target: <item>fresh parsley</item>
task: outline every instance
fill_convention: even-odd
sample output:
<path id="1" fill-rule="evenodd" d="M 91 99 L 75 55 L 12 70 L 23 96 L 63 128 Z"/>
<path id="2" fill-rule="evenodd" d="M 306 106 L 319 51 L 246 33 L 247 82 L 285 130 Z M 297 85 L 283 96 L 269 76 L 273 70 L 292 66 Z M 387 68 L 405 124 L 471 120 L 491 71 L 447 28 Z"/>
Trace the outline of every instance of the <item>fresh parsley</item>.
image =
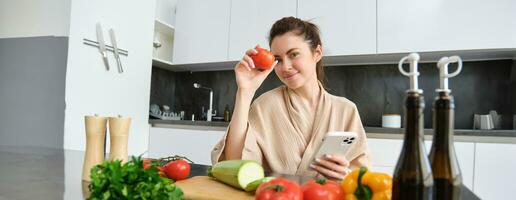
<path id="1" fill-rule="evenodd" d="M 103 163 L 92 168 L 91 173 L 91 181 L 89 188 L 91 194 L 88 198 L 88 200 L 97 200 L 120 199 L 135 200 L 139 199 L 146 200 L 156 199 L 171 200 L 182 199 L 183 193 L 181 189 L 175 186 L 171 180 L 160 176 L 156 167 L 157 163 L 153 163 L 149 169 L 145 170 L 144 171 L 142 157 L 132 157 L 129 162 L 122 164 L 120 160 L 112 161 L 104 161 Z"/>

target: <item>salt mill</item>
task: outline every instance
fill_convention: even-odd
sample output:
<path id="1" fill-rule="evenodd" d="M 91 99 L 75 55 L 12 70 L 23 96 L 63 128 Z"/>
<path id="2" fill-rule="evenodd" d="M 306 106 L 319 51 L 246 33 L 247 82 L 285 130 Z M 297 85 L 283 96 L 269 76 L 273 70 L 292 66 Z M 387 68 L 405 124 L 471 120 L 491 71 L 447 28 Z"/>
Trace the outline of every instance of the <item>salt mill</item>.
<path id="1" fill-rule="evenodd" d="M 131 121 L 131 118 L 127 117 L 123 117 L 119 115 L 118 117 L 109 117 L 110 143 L 110 149 L 109 160 L 120 160 L 123 162 L 128 162 L 128 141 L 129 129 Z"/>
<path id="2" fill-rule="evenodd" d="M 96 115 L 94 116 L 85 116 L 86 143 L 86 148 L 83 165 L 82 180 L 86 181 L 90 181 L 90 171 L 92 167 L 101 163 L 104 161 L 104 154 L 106 129 L 107 117 L 100 117 Z"/>

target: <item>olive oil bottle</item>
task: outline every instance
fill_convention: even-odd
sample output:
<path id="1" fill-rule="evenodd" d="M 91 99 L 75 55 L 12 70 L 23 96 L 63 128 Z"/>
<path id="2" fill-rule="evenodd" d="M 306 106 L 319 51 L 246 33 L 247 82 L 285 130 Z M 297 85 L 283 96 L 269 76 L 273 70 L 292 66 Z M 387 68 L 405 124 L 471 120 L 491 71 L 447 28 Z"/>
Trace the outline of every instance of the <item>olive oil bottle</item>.
<path id="1" fill-rule="evenodd" d="M 405 134 L 402 149 L 394 173 L 393 182 L 392 199 L 409 200 L 417 200 L 421 199 L 428 200 L 432 199 L 433 180 L 432 173 L 423 140 L 423 121 L 424 99 L 422 90 L 418 89 L 417 79 L 419 74 L 417 67 L 417 63 L 419 60 L 419 55 L 416 53 L 412 53 L 401 59 L 399 65 L 399 69 L 402 74 L 410 77 L 410 88 L 407 92 L 405 103 Z M 405 60 L 410 61 L 410 72 L 403 71 L 402 65 Z"/>
<path id="2" fill-rule="evenodd" d="M 456 200 L 460 199 L 460 194 L 462 183 L 462 176 L 455 152 L 453 140 L 454 120 L 454 98 L 450 95 L 451 91 L 448 87 L 448 78 L 455 76 L 459 73 L 462 67 L 462 63 L 460 57 L 456 56 L 444 57 L 439 60 L 438 65 L 440 72 L 440 88 L 436 90 L 439 93 L 434 102 L 433 116 L 434 134 L 433 141 L 429 157 L 432 167 L 434 182 L 434 199 L 443 200 Z M 452 74 L 448 74 L 448 63 L 457 62 L 458 66 L 457 70 Z"/>

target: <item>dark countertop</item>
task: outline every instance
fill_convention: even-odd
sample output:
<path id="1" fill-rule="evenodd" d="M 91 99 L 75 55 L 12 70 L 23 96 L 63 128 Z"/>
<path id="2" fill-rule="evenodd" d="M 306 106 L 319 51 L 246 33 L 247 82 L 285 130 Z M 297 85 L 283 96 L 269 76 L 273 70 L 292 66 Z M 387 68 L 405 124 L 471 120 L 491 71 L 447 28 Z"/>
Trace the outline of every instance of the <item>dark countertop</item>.
<path id="1" fill-rule="evenodd" d="M 193 121 L 181 120 L 177 121 L 171 120 L 166 120 L 152 119 L 148 122 L 153 126 L 168 125 L 173 125 L 192 126 L 189 128 L 194 128 L 198 127 L 203 130 L 209 129 L 213 126 L 213 130 L 224 130 L 229 124 L 229 122 L 217 122 L 197 121 Z M 454 133 L 457 136 L 477 136 L 500 137 L 516 137 L 516 130 L 476 130 L 460 129 L 456 129 Z M 371 127 L 364 127 L 366 133 L 385 134 L 404 134 L 404 128 L 393 128 Z M 424 135 L 433 135 L 433 129 L 424 129 Z"/>
<path id="2" fill-rule="evenodd" d="M 457 136 L 481 136 L 502 137 L 516 137 L 516 130 L 480 130 L 460 129 L 455 129 L 453 133 Z M 373 127 L 364 127 L 367 133 L 376 133 L 397 134 L 403 134 L 405 129 L 403 128 L 393 128 Z M 432 135 L 434 134 L 434 130 L 432 129 L 424 129 L 424 134 L 427 135 Z"/>
<path id="3" fill-rule="evenodd" d="M 149 122 L 149 124 L 155 125 L 156 124 L 161 124 L 180 125 L 184 125 L 199 126 L 218 127 L 227 127 L 229 124 L 229 122 L 217 121 L 207 122 L 209 121 L 201 121 L 181 120 L 168 120 L 154 119 L 150 119 Z"/>
<path id="4" fill-rule="evenodd" d="M 31 147 L 7 146 L 0 146 L 0 199 L 67 199 L 82 199 L 89 194 L 87 187 L 88 183 L 81 180 L 82 167 L 84 156 L 84 152 L 80 151 L 56 149 Z M 208 166 L 193 164 L 191 170 L 190 176 L 206 175 Z M 303 177 L 287 175 L 271 174 L 273 176 L 280 177 L 284 177 L 300 183 L 310 179 L 309 177 Z M 462 199 L 480 199 L 465 187 L 463 187 L 462 194 Z"/>

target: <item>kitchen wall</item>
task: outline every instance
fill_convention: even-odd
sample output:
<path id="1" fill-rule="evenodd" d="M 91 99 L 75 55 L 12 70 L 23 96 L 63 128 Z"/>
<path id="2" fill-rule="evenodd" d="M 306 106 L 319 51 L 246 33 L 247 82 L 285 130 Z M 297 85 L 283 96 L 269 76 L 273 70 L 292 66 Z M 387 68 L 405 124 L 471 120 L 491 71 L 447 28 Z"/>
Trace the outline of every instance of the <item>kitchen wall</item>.
<path id="1" fill-rule="evenodd" d="M 26 37 L 45 36 L 69 36 L 70 20 L 70 14 L 71 0 L 2 0 L 0 3 L 0 38 Z"/>
<path id="2" fill-rule="evenodd" d="M 156 7 L 155 12 L 156 18 L 160 20 L 173 26 L 175 25 L 175 19 L 177 3 L 177 0 L 156 0 Z"/>
<path id="3" fill-rule="evenodd" d="M 330 93 L 347 98 L 356 103 L 365 126 L 381 126 L 381 114 L 386 113 L 402 113 L 402 108 L 405 91 L 409 86 L 409 79 L 400 74 L 396 65 L 388 64 L 384 65 L 344 66 L 326 67 L 327 85 Z M 471 129 L 473 125 L 473 114 L 486 114 L 491 110 L 496 110 L 499 114 L 516 115 L 516 99 L 515 74 L 516 62 L 512 60 L 493 60 L 488 61 L 465 62 L 464 67 L 460 75 L 450 80 L 450 84 L 456 103 L 456 120 L 455 125 L 457 129 Z M 230 105 L 231 111 L 234 104 L 234 97 L 237 89 L 233 71 L 199 72 L 192 73 L 188 72 L 171 72 L 161 69 L 153 68 L 151 103 L 172 105 L 174 111 L 185 111 L 188 119 L 193 112 L 196 116 L 200 115 L 202 106 L 208 107 L 209 101 L 208 91 L 195 89 L 191 86 L 196 82 L 214 89 L 214 109 L 221 113 L 226 105 Z M 420 86 L 424 91 L 426 105 L 425 114 L 425 128 L 432 128 L 432 106 L 435 95 L 435 89 L 438 85 L 438 72 L 435 63 L 421 63 L 420 68 Z M 282 84 L 273 73 L 266 80 L 258 91 L 257 96 Z M 511 117 L 506 117 L 504 121 L 504 128 L 512 128 Z M 170 99 L 170 93 L 174 93 L 175 99 Z M 171 85 L 175 79 L 175 86 Z M 456 69 L 452 66 L 451 70 Z"/>
<path id="4" fill-rule="evenodd" d="M 63 148 L 65 97 L 65 82 L 68 41 L 68 37 L 58 37 L 49 36 L 45 37 L 0 39 L 0 145 L 32 146 L 58 148 Z"/>
<path id="5" fill-rule="evenodd" d="M 516 59 L 514 59 L 512 64 L 510 80 L 511 84 L 511 89 L 512 87 L 511 95 L 512 93 L 511 99 L 513 102 L 516 101 Z M 512 103 L 512 113 L 516 115 L 516 103 Z M 514 121 L 516 121 L 516 117 L 514 117 Z M 515 128 L 516 130 L 516 127 L 514 127 Z"/>

